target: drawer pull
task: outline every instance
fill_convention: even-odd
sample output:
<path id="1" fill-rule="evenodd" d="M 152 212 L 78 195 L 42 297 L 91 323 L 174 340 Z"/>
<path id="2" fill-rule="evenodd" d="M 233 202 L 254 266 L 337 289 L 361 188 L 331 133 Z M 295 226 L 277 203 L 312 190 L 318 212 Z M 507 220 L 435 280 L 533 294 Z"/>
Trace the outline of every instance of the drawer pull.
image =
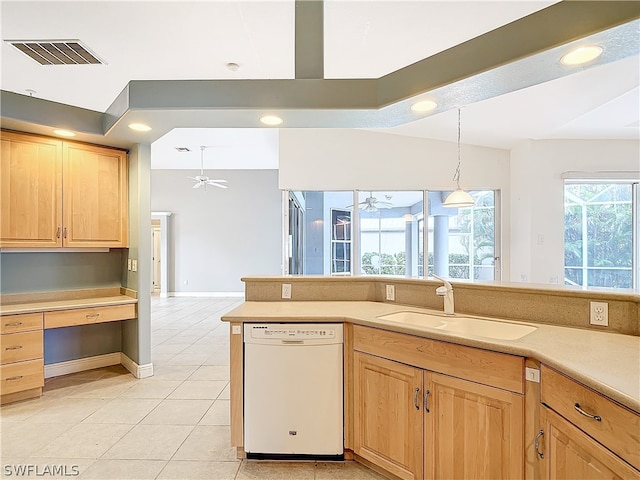
<path id="1" fill-rule="evenodd" d="M 17 327 L 22 325 L 22 323 L 21 321 L 17 321 L 17 322 L 6 323 L 5 326 L 6 327 Z"/>
<path id="2" fill-rule="evenodd" d="M 601 423 L 602 419 L 601 417 L 597 415 L 593 415 L 585 411 L 581 408 L 579 403 L 575 403 L 574 407 L 576 411 L 577 411 L 584 416 L 591 418 Z"/>
<path id="3" fill-rule="evenodd" d="M 544 431 L 542 428 L 538 433 L 535 438 L 534 445 L 536 453 L 540 459 L 544 459 L 544 453 L 540 451 L 539 447 L 540 445 L 540 438 L 544 435 Z"/>
<path id="4" fill-rule="evenodd" d="M 24 348 L 20 345 L 16 346 L 12 346 L 8 347 L 5 348 L 6 352 L 8 350 L 18 350 Z"/>
<path id="5" fill-rule="evenodd" d="M 426 390 L 424 400 L 424 409 L 426 413 L 430 413 L 429 404 L 429 402 L 430 390 Z"/>
<path id="6" fill-rule="evenodd" d="M 22 375 L 18 375 L 20 376 L 16 376 L 7 378 L 6 379 L 7 382 L 12 381 L 17 381 L 22 379 L 23 377 Z"/>
<path id="7" fill-rule="evenodd" d="M 413 397 L 414 403 L 414 405 L 417 411 L 420 407 L 418 401 L 418 400 L 420 389 L 419 387 L 416 387 L 414 393 L 414 399 Z"/>
<path id="8" fill-rule="evenodd" d="M 86 313 L 85 318 L 89 319 L 92 318 L 97 318 L 101 315 L 98 313 L 94 313 L 92 314 L 87 314 Z"/>

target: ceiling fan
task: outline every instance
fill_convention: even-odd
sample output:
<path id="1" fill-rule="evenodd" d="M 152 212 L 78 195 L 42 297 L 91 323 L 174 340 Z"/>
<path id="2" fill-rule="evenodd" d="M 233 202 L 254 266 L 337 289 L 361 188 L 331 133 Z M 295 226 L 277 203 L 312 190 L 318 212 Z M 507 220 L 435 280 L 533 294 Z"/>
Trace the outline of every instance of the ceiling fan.
<path id="1" fill-rule="evenodd" d="M 196 175 L 195 177 L 187 177 L 196 182 L 193 186 L 194 189 L 204 186 L 206 190 L 207 185 L 211 185 L 220 188 L 228 189 L 227 185 L 223 185 L 228 181 L 220 179 L 210 179 L 208 176 L 204 175 L 203 163 L 204 159 L 204 150 L 209 147 L 201 146 L 201 164 L 200 175 Z"/>
<path id="2" fill-rule="evenodd" d="M 393 207 L 393 204 L 387 201 L 380 201 L 375 198 L 370 190 L 370 196 L 366 198 L 363 202 L 357 203 L 360 209 L 366 212 L 377 212 L 379 208 L 383 208 L 387 209 Z M 392 199 L 390 195 L 384 196 L 387 200 Z M 354 206 L 351 205 L 345 208 L 350 208 Z"/>

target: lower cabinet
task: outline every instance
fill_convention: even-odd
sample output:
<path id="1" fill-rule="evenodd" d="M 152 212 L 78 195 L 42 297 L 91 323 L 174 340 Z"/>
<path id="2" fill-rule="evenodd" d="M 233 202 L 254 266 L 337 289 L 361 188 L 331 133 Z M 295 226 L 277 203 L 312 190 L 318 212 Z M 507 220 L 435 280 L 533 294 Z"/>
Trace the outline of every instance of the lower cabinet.
<path id="1" fill-rule="evenodd" d="M 616 479 L 625 480 L 640 479 L 640 473 L 569 422 L 552 411 L 547 409 L 544 414 L 545 420 L 544 436 L 546 437 L 546 449 L 541 453 L 546 464 L 545 472 L 548 480 L 609 480 Z"/>
<path id="2" fill-rule="evenodd" d="M 369 461 L 402 479 L 423 479 L 423 411 L 421 407 L 423 386 L 423 370 L 396 362 L 359 352 L 354 352 L 354 452 Z"/>
<path id="3" fill-rule="evenodd" d="M 8 315 L 0 316 L 0 404 L 40 396 L 44 385 L 43 340 L 43 313 L 30 313 L 28 314 Z"/>
<path id="4" fill-rule="evenodd" d="M 402 479 L 480 479 L 523 478 L 523 395 L 407 365 L 403 363 L 356 351 L 354 355 L 354 453 Z"/>
<path id="5" fill-rule="evenodd" d="M 573 479 L 588 480 L 611 479 L 630 479 L 640 480 L 640 415 L 618 404 L 601 394 L 543 364 L 541 370 L 542 427 L 538 434 L 540 449 L 538 455 L 540 461 L 544 462 L 544 471 L 548 480 Z"/>

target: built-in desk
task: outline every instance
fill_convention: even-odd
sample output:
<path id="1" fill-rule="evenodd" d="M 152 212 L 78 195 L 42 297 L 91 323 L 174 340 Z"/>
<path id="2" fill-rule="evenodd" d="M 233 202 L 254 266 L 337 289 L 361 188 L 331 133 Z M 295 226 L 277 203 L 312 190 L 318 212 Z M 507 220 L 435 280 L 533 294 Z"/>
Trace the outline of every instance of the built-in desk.
<path id="1" fill-rule="evenodd" d="M 4 295 L 0 298 L 0 317 L 1 321 L 0 342 L 0 404 L 40 396 L 44 385 L 44 330 L 132 319 L 137 318 L 137 303 L 136 292 L 120 288 L 35 293 Z"/>

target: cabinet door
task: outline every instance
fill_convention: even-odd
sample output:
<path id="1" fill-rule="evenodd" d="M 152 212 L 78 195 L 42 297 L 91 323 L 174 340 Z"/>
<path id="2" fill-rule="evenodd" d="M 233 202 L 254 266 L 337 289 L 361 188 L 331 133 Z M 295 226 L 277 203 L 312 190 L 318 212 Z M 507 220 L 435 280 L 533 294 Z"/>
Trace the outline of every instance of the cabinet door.
<path id="1" fill-rule="evenodd" d="M 546 420 L 545 437 L 547 437 L 545 451 L 547 466 L 548 480 L 608 480 L 617 479 L 636 480 L 640 479 L 640 473 L 569 422 L 547 409 L 545 413 Z"/>
<path id="2" fill-rule="evenodd" d="M 423 424 L 421 401 L 422 385 L 422 370 L 392 361 L 359 352 L 354 352 L 354 452 L 400 478 L 422 480 Z"/>
<path id="3" fill-rule="evenodd" d="M 0 247 L 44 247 L 48 248 L 61 246 L 62 208 L 62 142 L 52 139 L 41 137 L 2 132 L 0 176 L 1 205 L 0 220 Z"/>
<path id="4" fill-rule="evenodd" d="M 119 150 L 65 142 L 64 151 L 63 183 L 64 187 L 64 245 L 71 247 L 126 247 L 128 240 L 127 162 L 126 153 Z"/>
<path id="5" fill-rule="evenodd" d="M 522 395 L 460 379 L 433 373 L 425 373 L 425 386 L 427 398 L 425 416 L 425 464 L 426 478 L 443 479 L 506 479 L 523 478 L 523 432 L 524 416 L 523 411 L 524 399 Z"/>

